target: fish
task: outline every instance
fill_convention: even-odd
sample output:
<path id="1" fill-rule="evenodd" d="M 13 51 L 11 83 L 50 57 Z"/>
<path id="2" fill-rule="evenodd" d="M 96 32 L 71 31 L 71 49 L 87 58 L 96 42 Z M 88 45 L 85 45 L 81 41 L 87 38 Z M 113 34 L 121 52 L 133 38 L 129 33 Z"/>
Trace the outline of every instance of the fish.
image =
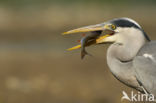
<path id="1" fill-rule="evenodd" d="M 90 55 L 90 56 L 92 55 L 88 53 L 85 48 L 87 45 L 91 44 L 91 42 L 93 42 L 101 35 L 102 31 L 94 31 L 92 32 L 91 32 L 87 35 L 82 38 L 80 42 L 81 42 L 81 58 L 82 60 L 85 56 L 86 55 Z"/>

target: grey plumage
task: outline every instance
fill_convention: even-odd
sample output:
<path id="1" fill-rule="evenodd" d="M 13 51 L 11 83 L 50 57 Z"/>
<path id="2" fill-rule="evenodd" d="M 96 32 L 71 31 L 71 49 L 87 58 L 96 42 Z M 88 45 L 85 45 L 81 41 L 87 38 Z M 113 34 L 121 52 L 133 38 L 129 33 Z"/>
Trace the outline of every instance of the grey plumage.
<path id="1" fill-rule="evenodd" d="M 140 81 L 145 88 L 149 93 L 153 93 L 156 97 L 156 41 L 151 41 L 153 42 L 146 43 L 143 47 L 139 52 L 137 56 L 135 58 L 133 62 L 134 67 L 136 74 L 136 78 L 137 76 L 138 81 Z"/>
<path id="2" fill-rule="evenodd" d="M 117 34 L 120 39 L 114 42 L 109 48 L 107 52 L 107 61 L 111 71 L 115 77 L 123 83 L 140 91 L 144 94 L 144 90 L 140 87 L 144 87 L 147 92 L 156 95 L 156 41 L 150 41 L 148 36 L 146 34 L 141 27 L 132 25 L 132 27 L 129 26 L 127 27 L 128 24 L 124 23 L 126 24 L 125 27 L 123 25 L 119 34 Z M 124 28 L 127 28 L 127 30 L 125 29 L 126 32 L 122 32 L 122 30 L 124 31 Z M 121 45 L 117 44 L 119 43 L 123 44 Z M 119 20 L 114 20 L 117 21 Z"/>

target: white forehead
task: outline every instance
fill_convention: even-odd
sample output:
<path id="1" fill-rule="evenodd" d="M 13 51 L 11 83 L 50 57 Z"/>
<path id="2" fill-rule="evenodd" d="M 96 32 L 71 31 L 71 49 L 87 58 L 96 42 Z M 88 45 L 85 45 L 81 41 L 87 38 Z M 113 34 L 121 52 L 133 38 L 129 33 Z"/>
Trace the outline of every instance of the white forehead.
<path id="1" fill-rule="evenodd" d="M 142 27 L 137 23 L 137 22 L 132 19 L 124 17 L 124 18 L 121 19 L 127 20 L 134 23 L 136 25 L 140 28 Z"/>

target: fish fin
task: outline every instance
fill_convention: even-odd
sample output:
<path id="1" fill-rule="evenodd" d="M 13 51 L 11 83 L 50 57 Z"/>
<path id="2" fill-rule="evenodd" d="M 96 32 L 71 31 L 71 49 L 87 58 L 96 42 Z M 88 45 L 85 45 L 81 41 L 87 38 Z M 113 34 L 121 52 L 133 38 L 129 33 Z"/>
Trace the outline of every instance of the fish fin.
<path id="1" fill-rule="evenodd" d="M 82 42 L 80 41 L 82 40 L 77 40 L 78 43 Z"/>
<path id="2" fill-rule="evenodd" d="M 86 35 L 87 34 L 82 34 L 82 37 L 85 37 Z"/>
<path id="3" fill-rule="evenodd" d="M 81 45 L 76 45 L 78 46 L 75 46 L 71 48 L 67 49 L 69 51 L 81 48 Z"/>

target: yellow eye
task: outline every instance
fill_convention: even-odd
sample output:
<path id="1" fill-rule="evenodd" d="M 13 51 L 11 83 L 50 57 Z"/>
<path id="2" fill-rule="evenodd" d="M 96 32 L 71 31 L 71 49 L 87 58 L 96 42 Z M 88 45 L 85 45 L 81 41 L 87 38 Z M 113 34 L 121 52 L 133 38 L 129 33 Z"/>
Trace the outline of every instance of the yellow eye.
<path id="1" fill-rule="evenodd" d="M 116 28 L 116 26 L 112 24 L 111 27 L 114 31 Z"/>

